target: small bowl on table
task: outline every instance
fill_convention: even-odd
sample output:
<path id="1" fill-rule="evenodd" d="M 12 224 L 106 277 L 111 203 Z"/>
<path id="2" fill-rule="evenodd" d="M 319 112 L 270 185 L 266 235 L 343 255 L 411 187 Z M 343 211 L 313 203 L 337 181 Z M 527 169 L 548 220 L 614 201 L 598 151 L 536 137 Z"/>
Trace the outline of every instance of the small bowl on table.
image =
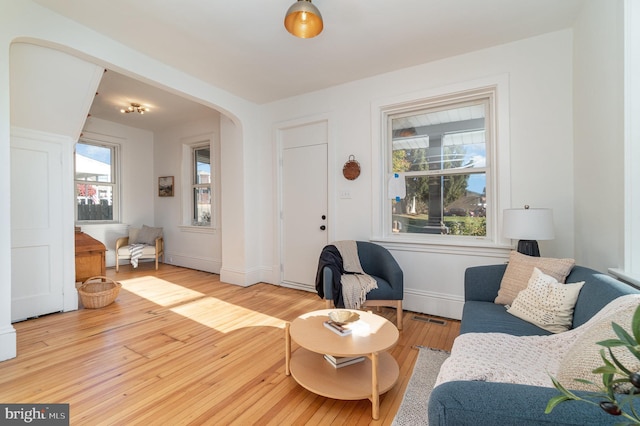
<path id="1" fill-rule="evenodd" d="M 359 317 L 359 315 L 351 311 L 347 310 L 337 310 L 331 311 L 328 315 L 330 320 L 336 323 L 341 324 L 345 324 L 357 320 Z"/>

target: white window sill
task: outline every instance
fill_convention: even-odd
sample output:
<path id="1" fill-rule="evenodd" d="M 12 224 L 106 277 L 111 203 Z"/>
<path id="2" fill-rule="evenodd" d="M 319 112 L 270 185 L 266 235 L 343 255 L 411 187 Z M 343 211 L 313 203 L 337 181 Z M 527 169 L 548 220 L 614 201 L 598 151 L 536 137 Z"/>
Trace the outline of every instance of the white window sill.
<path id="1" fill-rule="evenodd" d="M 373 238 L 370 241 L 381 245 L 388 249 L 397 250 L 406 250 L 418 252 L 432 252 L 458 254 L 489 255 L 508 258 L 510 252 L 515 248 L 506 244 L 497 244 L 493 242 L 482 239 L 445 239 L 451 237 L 445 237 L 441 239 L 433 239 L 428 241 L 421 238 L 413 238 L 404 236 L 400 238 L 389 237 Z"/>
<path id="2" fill-rule="evenodd" d="M 216 233 L 216 228 L 211 226 L 205 226 L 185 225 L 181 225 L 177 227 L 179 228 L 181 232 L 188 232 L 195 233 L 208 234 L 212 234 Z"/>
<path id="3" fill-rule="evenodd" d="M 628 273 L 621 269 L 615 268 L 608 268 L 608 272 L 616 278 L 635 287 L 640 288 L 640 277 L 634 276 Z"/>

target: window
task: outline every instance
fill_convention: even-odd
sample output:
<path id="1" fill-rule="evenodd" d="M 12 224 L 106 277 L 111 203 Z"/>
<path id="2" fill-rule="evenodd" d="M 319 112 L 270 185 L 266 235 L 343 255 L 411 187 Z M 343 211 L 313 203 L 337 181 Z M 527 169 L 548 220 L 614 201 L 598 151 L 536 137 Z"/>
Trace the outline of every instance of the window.
<path id="1" fill-rule="evenodd" d="M 117 146 L 83 141 L 76 143 L 75 165 L 76 221 L 108 222 L 118 220 L 117 185 L 116 178 Z"/>
<path id="2" fill-rule="evenodd" d="M 623 264 L 618 268 L 610 268 L 609 272 L 623 281 L 630 283 L 640 288 L 640 193 L 637 189 L 640 185 L 640 123 L 636 118 L 640 112 L 640 105 L 637 101 L 640 97 L 640 48 L 640 29 L 634 23 L 640 21 L 640 11 L 635 2 L 628 0 L 624 6 L 625 21 L 624 32 L 625 58 L 624 65 L 625 71 L 624 92 L 624 130 L 625 134 L 624 151 L 624 255 Z"/>
<path id="3" fill-rule="evenodd" d="M 211 226 L 211 193 L 211 186 L 212 182 L 211 175 L 211 169 L 210 148 L 208 144 L 205 146 L 193 146 L 192 153 L 192 225 L 201 226 Z"/>
<path id="4" fill-rule="evenodd" d="M 388 178 L 386 191 L 388 195 L 383 235 L 404 235 L 427 239 L 429 235 L 481 239 L 492 239 L 488 229 L 495 221 L 486 217 L 496 210 L 491 208 L 492 183 L 492 168 L 490 152 L 493 148 L 493 90 L 482 90 L 458 96 L 454 95 L 412 104 L 408 107 L 390 110 L 384 115 L 385 125 L 386 169 Z"/>

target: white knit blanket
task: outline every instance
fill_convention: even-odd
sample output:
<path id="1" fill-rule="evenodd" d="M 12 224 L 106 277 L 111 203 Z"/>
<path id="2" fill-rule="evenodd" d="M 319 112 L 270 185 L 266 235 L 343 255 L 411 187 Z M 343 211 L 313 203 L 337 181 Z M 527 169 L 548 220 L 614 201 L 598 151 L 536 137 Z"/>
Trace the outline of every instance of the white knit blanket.
<path id="1" fill-rule="evenodd" d="M 133 268 L 137 268 L 138 266 L 138 261 L 141 256 L 142 256 L 143 250 L 145 246 L 144 244 L 132 244 L 128 246 L 131 258 L 130 257 L 130 262 Z"/>
<path id="2" fill-rule="evenodd" d="M 349 240 L 337 241 L 332 243 L 339 251 L 343 261 L 343 269 L 351 274 L 342 274 L 341 279 L 342 291 L 345 308 L 350 309 L 359 309 L 366 300 L 366 296 L 369 291 L 377 288 L 377 283 L 375 279 L 369 275 L 365 274 L 360 263 L 358 254 L 356 241 Z"/>
<path id="3" fill-rule="evenodd" d="M 562 359 L 576 339 L 590 328 L 598 323 L 600 319 L 629 306 L 637 306 L 639 302 L 638 296 L 621 296 L 608 304 L 586 323 L 572 330 L 548 336 L 516 336 L 500 333 L 465 333 L 456 338 L 452 348 L 452 354 L 443 364 L 436 381 L 436 386 L 442 383 L 452 381 L 482 381 L 512 383 L 538 386 L 553 387 L 550 376 L 556 376 Z"/>

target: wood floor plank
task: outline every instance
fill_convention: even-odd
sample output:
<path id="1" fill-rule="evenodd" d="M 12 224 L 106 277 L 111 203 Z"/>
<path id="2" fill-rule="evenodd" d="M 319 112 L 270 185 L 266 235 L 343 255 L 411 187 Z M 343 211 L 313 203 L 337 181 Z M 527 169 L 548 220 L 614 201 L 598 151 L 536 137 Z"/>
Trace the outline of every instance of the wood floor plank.
<path id="1" fill-rule="evenodd" d="M 299 386 L 292 377 L 284 375 L 284 325 L 303 313 L 324 308 L 324 302 L 316 294 L 262 283 L 245 288 L 220 282 L 219 275 L 161 264 L 158 272 L 144 263 L 137 271 L 125 266 L 117 274 L 109 268 L 106 275 L 124 284 L 116 302 L 106 307 L 53 314 L 16 323 L 18 357 L 0 363 L 0 401 L 7 403 L 69 403 L 72 425 L 222 425 L 226 424 L 291 425 L 390 425 L 400 404 L 418 352 L 415 345 L 449 350 L 459 332 L 459 321 L 445 319 L 445 325 L 414 320 L 413 313 L 405 312 L 399 343 L 390 351 L 399 364 L 400 376 L 395 386 L 380 398 L 380 420 L 372 420 L 370 401 L 341 401 L 318 396 Z M 379 313 L 375 311 L 395 324 L 395 309 L 383 308 Z"/>

